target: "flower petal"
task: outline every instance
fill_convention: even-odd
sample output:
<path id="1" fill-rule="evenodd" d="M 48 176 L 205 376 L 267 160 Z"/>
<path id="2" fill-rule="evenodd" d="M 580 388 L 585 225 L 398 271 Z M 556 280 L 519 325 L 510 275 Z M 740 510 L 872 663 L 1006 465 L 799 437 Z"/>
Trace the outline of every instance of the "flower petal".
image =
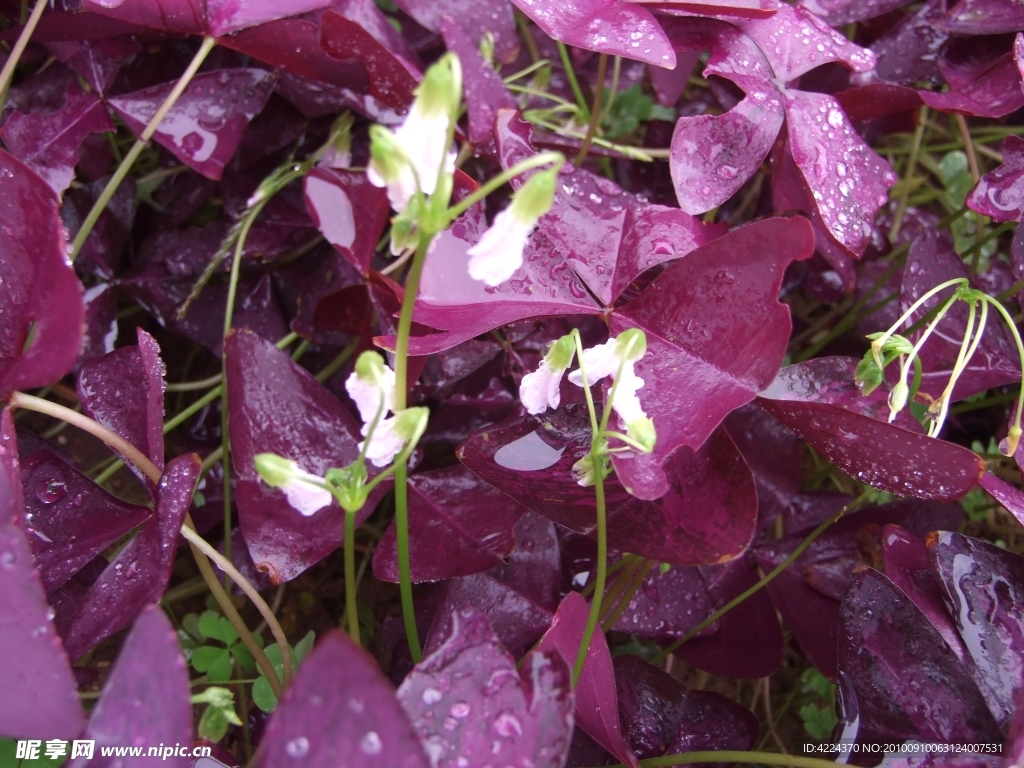
<path id="1" fill-rule="evenodd" d="M 369 444 L 366 450 L 366 457 L 375 467 L 386 467 L 393 461 L 395 457 L 403 448 L 407 440 L 396 429 L 397 416 L 380 421 L 369 440 Z M 366 441 L 358 445 L 362 452 Z"/>
<path id="2" fill-rule="evenodd" d="M 332 503 L 333 497 L 330 491 L 320 485 L 322 482 L 321 478 L 297 469 L 297 475 L 279 488 L 285 493 L 290 505 L 305 516 L 309 516 Z"/>
<path id="3" fill-rule="evenodd" d="M 584 350 L 582 354 L 582 366 L 586 371 L 588 384 L 593 385 L 598 381 L 608 376 L 614 376 L 620 364 L 620 357 L 617 339 L 612 338 L 603 344 Z M 569 374 L 569 380 L 578 386 L 583 386 L 582 373 L 580 368 Z"/>
<path id="4" fill-rule="evenodd" d="M 364 424 L 372 423 L 380 408 L 382 395 L 381 388 L 376 381 L 366 380 L 353 371 L 345 382 L 346 390 L 356 405 Z M 383 394 L 384 402 L 384 410 L 382 417 L 394 409 L 394 393 L 395 375 L 393 370 L 385 366 L 384 378 L 385 390 Z"/>
<path id="5" fill-rule="evenodd" d="M 520 388 L 520 399 L 530 414 L 538 414 L 543 412 L 548 408 L 557 409 L 560 403 L 560 384 L 565 370 L 554 370 L 549 367 L 546 360 L 542 360 L 537 370 L 524 376 Z"/>
<path id="6" fill-rule="evenodd" d="M 523 223 L 508 208 L 497 214 L 491 227 L 485 231 L 479 242 L 467 251 L 471 258 L 468 266 L 470 277 L 485 282 L 488 286 L 495 287 L 509 279 L 523 265 L 523 252 L 527 240 L 535 225 L 531 223 Z"/>

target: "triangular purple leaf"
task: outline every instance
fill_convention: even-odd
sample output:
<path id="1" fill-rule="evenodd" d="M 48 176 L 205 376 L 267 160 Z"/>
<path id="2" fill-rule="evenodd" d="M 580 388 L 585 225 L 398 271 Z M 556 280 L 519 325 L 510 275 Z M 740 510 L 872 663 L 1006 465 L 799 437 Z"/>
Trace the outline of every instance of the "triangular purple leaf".
<path id="1" fill-rule="evenodd" d="M 1024 95 L 1022 91 L 1021 74 L 1012 52 L 1005 54 L 985 69 L 972 73 L 973 77 L 966 81 L 954 77 L 953 73 L 940 60 L 940 69 L 950 84 L 949 92 L 920 91 L 921 97 L 925 104 L 939 111 L 981 117 L 999 118 L 1008 115 L 1024 106 Z"/>
<path id="2" fill-rule="evenodd" d="M 484 615 L 469 607 L 453 612 L 448 639 L 419 663 L 405 679 L 396 695 L 421 739 L 433 765 L 457 765 L 456 759 L 478 766 L 496 761 L 517 768 L 562 768 L 570 744 L 573 716 L 570 670 L 558 652 L 532 654 L 524 668 L 525 680 L 517 672 L 514 658 L 502 646 Z"/>
<path id="3" fill-rule="evenodd" d="M 415 582 L 439 580 L 470 575 L 499 565 L 512 551 L 515 545 L 513 528 L 527 509 L 460 465 L 414 475 L 409 481 L 411 512 L 409 522 L 411 579 Z M 399 581 L 395 527 L 392 521 L 374 552 L 373 573 L 378 579 L 395 583 Z"/>
<path id="4" fill-rule="evenodd" d="M 839 26 L 880 16 L 901 7 L 905 4 L 904 0 L 801 0 L 800 6 L 814 14 L 832 26 Z"/>
<path id="5" fill-rule="evenodd" d="M 169 462 L 157 489 L 156 513 L 110 563 L 84 596 L 65 637 L 69 657 L 77 659 L 98 643 L 129 625 L 147 604 L 159 601 L 163 596 L 170 579 L 178 533 L 191 504 L 194 490 L 200 472 L 201 460 L 197 454 L 185 454 Z"/>
<path id="6" fill-rule="evenodd" d="M 0 314 L 3 318 L 3 330 L 0 334 L 0 398 L 5 398 L 13 390 L 37 387 L 53 383 L 71 369 L 81 350 L 84 310 L 82 286 L 65 256 L 67 246 L 54 192 L 39 176 L 7 152 L 0 150 L 0 198 L 7 202 L 0 211 L 0 275 L 4 288 L 0 296 Z"/>
<path id="7" fill-rule="evenodd" d="M 453 21 L 472 47 L 476 48 L 485 34 L 490 33 L 493 38 L 495 53 L 500 62 L 511 63 L 519 52 L 520 42 L 511 4 L 505 0 L 397 0 L 396 5 L 421 25 L 432 32 L 448 34 L 444 29 L 446 19 Z M 463 60 L 464 69 L 468 64 Z"/>
<path id="8" fill-rule="evenodd" d="M 307 175 L 303 183 L 305 202 L 310 216 L 327 241 L 349 260 L 365 277 L 369 272 L 370 262 L 390 214 L 390 208 L 384 190 L 371 184 L 365 174 L 352 171 L 316 168 Z"/>
<path id="9" fill-rule="evenodd" d="M 1024 214 L 1024 138 L 1009 134 L 1003 141 L 1001 147 L 1003 161 L 1001 165 L 982 176 L 967 198 L 967 205 L 972 209 L 986 215 L 999 222 L 1018 221 Z"/>
<path id="10" fill-rule="evenodd" d="M 235 154 L 247 126 L 254 116 L 262 110 L 274 87 L 274 76 L 265 70 L 252 68 L 236 68 L 198 74 L 163 120 L 153 138 L 189 167 L 211 179 L 220 179 L 226 165 Z M 175 84 L 167 83 L 109 99 L 110 106 L 136 135 L 140 134 Z"/>
<path id="11" fill-rule="evenodd" d="M 1024 9 L 1015 3 L 1002 0 L 961 0 L 954 7 L 950 8 L 947 14 L 934 22 L 936 27 L 958 34 L 969 35 L 991 35 L 1009 32 L 1016 32 L 1024 26 Z"/>
<path id="12" fill-rule="evenodd" d="M 295 679 L 286 691 L 269 723 L 258 754 L 257 768 L 274 768 L 301 760 L 304 768 L 335 768 L 340 765 L 356 768 L 369 768 L 384 765 L 395 768 L 427 768 L 430 764 L 390 685 L 371 657 L 340 632 L 326 634 L 299 670 Z"/>
<path id="13" fill-rule="evenodd" d="M 187 668 L 174 630 L 160 607 L 153 605 L 143 610 L 125 640 L 82 737 L 96 741 L 95 758 L 80 758 L 70 763 L 69 768 L 83 768 L 95 766 L 102 768 L 117 768 L 123 764 L 123 758 L 103 756 L 100 751 L 103 747 L 118 747 L 126 745 L 185 745 L 192 741 L 192 712 Z M 189 757 L 172 757 L 165 764 L 171 768 L 187 768 L 191 763 Z"/>
<path id="14" fill-rule="evenodd" d="M 33 562 L 31 550 L 16 522 L 24 514 L 16 437 L 10 408 L 5 408 L 0 416 L 0 617 L 0 678 L 4 679 L 5 695 L 0 701 L 0 735 L 22 738 L 50 739 L 55 738 L 70 739 L 78 737 L 84 721 L 71 668 L 53 624 L 43 588 Z"/>

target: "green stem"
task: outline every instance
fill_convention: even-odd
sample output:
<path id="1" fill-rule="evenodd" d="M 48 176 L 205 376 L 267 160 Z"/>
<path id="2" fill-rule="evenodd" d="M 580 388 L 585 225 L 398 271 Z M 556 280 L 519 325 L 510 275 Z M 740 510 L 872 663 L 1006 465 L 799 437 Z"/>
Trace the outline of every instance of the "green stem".
<path id="1" fill-rule="evenodd" d="M 999 302 L 984 294 L 982 299 L 991 304 L 999 312 L 1008 326 L 1010 331 L 1014 338 L 1022 367 L 1022 380 L 1024 380 L 1024 343 L 1013 319 L 1003 305 Z M 1024 394 L 1019 398 L 1015 415 L 1014 424 L 1020 427 L 1022 416 L 1022 411 L 1024 411 Z"/>
<path id="2" fill-rule="evenodd" d="M 700 763 L 735 763 L 786 766 L 793 768 L 836 768 L 841 764 L 823 759 L 765 752 L 723 750 L 719 751 L 696 751 L 645 759 L 638 762 L 642 768 L 659 768 Z M 610 768 L 626 768 L 621 763 Z"/>
<path id="3" fill-rule="evenodd" d="M 345 510 L 344 552 L 344 573 L 346 596 L 346 612 L 349 635 L 357 645 L 361 645 L 357 606 L 357 585 L 355 571 L 355 556 L 354 545 L 356 512 Z"/>
<path id="4" fill-rule="evenodd" d="M 824 521 L 807 536 L 794 550 L 792 554 L 755 584 L 705 619 L 679 639 L 660 652 L 654 662 L 659 663 L 684 644 L 695 637 L 706 628 L 768 584 L 794 562 L 811 544 L 846 512 L 856 507 L 869 496 L 870 491 L 862 494 Z"/>
<path id="5" fill-rule="evenodd" d="M 609 631 L 617 624 L 632 600 L 637 591 L 657 564 L 654 560 L 643 559 L 632 575 L 616 606 L 603 620 L 602 627 L 605 631 Z"/>
<path id="6" fill-rule="evenodd" d="M 580 149 L 575 159 L 575 165 L 580 166 L 586 158 L 595 135 L 600 118 L 608 58 L 607 54 L 601 52 L 599 59 L 596 84 L 593 104 L 591 108 L 587 132 Z"/>
<path id="7" fill-rule="evenodd" d="M 130 150 L 124 158 L 103 190 L 85 219 L 74 239 L 69 257 L 71 261 L 75 259 L 114 193 L 129 172 L 132 166 L 156 131 L 161 122 L 183 93 L 205 59 L 216 44 L 215 38 L 205 37 L 201 45 L 189 65 L 168 96 L 158 109 Z"/>
<path id="8" fill-rule="evenodd" d="M 598 451 L 598 442 L 596 438 L 592 440 L 591 457 L 594 468 L 596 507 L 597 563 L 595 588 L 587 623 L 575 661 L 573 673 L 573 688 L 578 683 L 599 618 L 605 587 L 607 567 L 607 542 L 604 476 Z"/>
<path id="9" fill-rule="evenodd" d="M 585 118 L 589 118 L 589 108 L 581 89 L 574 70 L 567 47 L 561 42 L 557 42 L 558 49 L 560 58 L 570 86 L 582 114 Z"/>
<path id="10" fill-rule="evenodd" d="M 3 108 L 10 83 L 13 78 L 14 71 L 24 51 L 27 46 L 44 11 L 48 4 L 47 0 L 38 0 L 14 47 L 11 51 L 0 74 L 0 112 Z"/>
<path id="11" fill-rule="evenodd" d="M 558 152 L 545 152 L 530 157 L 516 164 L 511 168 L 492 178 L 483 185 L 448 210 L 445 215 L 445 226 L 452 222 L 477 203 L 518 176 L 534 168 L 553 163 L 559 169 L 564 162 L 564 157 Z"/>
<path id="12" fill-rule="evenodd" d="M 889 234 L 889 242 L 895 242 L 900 231 L 905 213 L 910 192 L 910 181 L 916 167 L 927 121 L 928 106 L 922 106 L 919 116 L 918 125 L 915 131 L 910 154 L 904 176 L 906 183 L 902 192 Z"/>

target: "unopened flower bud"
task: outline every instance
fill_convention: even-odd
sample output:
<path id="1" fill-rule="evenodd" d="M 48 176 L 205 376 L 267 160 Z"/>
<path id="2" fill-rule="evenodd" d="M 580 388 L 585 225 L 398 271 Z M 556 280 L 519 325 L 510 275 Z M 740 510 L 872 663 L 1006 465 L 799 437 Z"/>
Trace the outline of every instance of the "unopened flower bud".
<path id="1" fill-rule="evenodd" d="M 904 381 L 900 381 L 894 386 L 889 395 L 888 401 L 890 409 L 889 423 L 893 422 L 898 414 L 906 405 L 909 394 L 909 388 Z"/>

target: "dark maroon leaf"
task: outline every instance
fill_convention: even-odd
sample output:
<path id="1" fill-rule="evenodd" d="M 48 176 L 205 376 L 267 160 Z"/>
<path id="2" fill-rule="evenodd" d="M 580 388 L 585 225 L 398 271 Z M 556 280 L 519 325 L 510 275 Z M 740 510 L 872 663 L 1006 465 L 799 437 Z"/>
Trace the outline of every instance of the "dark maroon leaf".
<path id="1" fill-rule="evenodd" d="M 118 329 L 116 314 L 116 305 L 117 299 L 115 292 L 109 284 L 101 284 L 90 289 L 84 294 L 85 304 L 85 328 L 81 361 L 93 359 L 113 351 L 117 337 Z"/>
<path id="2" fill-rule="evenodd" d="M 217 36 L 223 35 L 278 19 L 293 16 L 326 7 L 332 4 L 330 0 L 264 0 L 206 0 L 206 10 L 210 31 Z"/>
<path id="3" fill-rule="evenodd" d="M 103 0 L 82 0 L 82 8 L 86 11 L 106 16 L 135 25 L 188 34 L 205 34 L 208 30 L 206 19 L 205 3 L 200 0 L 126 0 L 118 3 L 113 3 Z"/>
<path id="4" fill-rule="evenodd" d="M 977 35 L 986 35 L 1017 31 L 1024 27 L 1024 10 L 1017 4 L 1000 0 L 961 0 L 944 15 L 934 22 L 936 27 L 958 34 Z"/>
<path id="5" fill-rule="evenodd" d="M 982 541 L 955 533 L 943 532 L 929 540 L 930 554 L 944 589 L 948 606 L 965 645 L 986 687 L 991 690 L 996 705 L 991 711 L 1001 725 L 1008 723 L 1014 713 L 1024 678 L 1024 558 Z"/>
<path id="6" fill-rule="evenodd" d="M 307 175 L 304 181 L 304 193 L 306 206 L 310 216 L 327 241 L 346 257 L 361 274 L 368 275 L 370 263 L 390 213 L 390 207 L 384 190 L 369 183 L 365 173 L 317 168 Z"/>
<path id="7" fill-rule="evenodd" d="M 601 53 L 619 56 L 671 69 L 676 65 L 675 51 L 655 17 L 643 7 L 619 0 L 583 0 L 569 4 L 561 3 L 556 0 L 512 0 L 517 7 L 551 37 L 566 44 Z"/>
<path id="8" fill-rule="evenodd" d="M 653 459 L 659 463 L 682 445 L 697 450 L 730 411 L 752 400 L 757 392 L 767 387 L 782 361 L 791 328 L 788 309 L 776 300 L 784 271 L 791 262 L 808 258 L 812 252 L 812 232 L 807 220 L 773 218 L 742 227 L 697 249 L 661 273 L 641 295 L 611 316 L 610 327 L 613 335 L 635 326 L 647 333 L 648 352 L 635 369 L 646 385 L 638 393 L 646 413 L 654 415 L 658 438 Z M 765 242 L 774 243 L 766 253 Z M 617 460 L 617 469 L 627 462 Z"/>
<path id="9" fill-rule="evenodd" d="M 122 65 L 142 50 L 142 45 L 129 37 L 120 37 L 88 39 L 83 35 L 82 39 L 63 42 L 51 42 L 46 46 L 60 61 L 75 70 L 89 85 L 96 94 L 104 97 L 112 84 Z"/>
<path id="10" fill-rule="evenodd" d="M 532 654 L 521 679 L 512 656 L 502 646 L 484 615 L 469 607 L 454 612 L 450 620 L 450 633 L 445 642 L 421 661 L 404 680 L 396 695 L 420 738 L 433 765 L 455 765 L 464 760 L 469 765 L 483 765 L 497 761 L 504 766 L 523 768 L 562 768 L 571 739 L 573 702 L 570 669 L 557 651 Z"/>
<path id="11" fill-rule="evenodd" d="M 912 431 L 917 425 L 910 417 L 898 418 L 896 424 L 887 423 L 888 414 L 887 395 L 881 388 L 864 398 L 854 382 L 856 359 L 835 357 L 817 359 L 784 368 L 770 387 L 758 394 L 758 403 L 845 472 L 881 490 L 926 499 L 947 500 L 962 497 L 978 482 L 984 470 L 981 459 L 967 449 Z"/>
<path id="12" fill-rule="evenodd" d="M 669 492 L 655 501 L 644 501 L 631 495 L 611 476 L 606 481 L 608 536 L 620 548 L 655 560 L 690 565 L 724 562 L 740 554 L 752 538 L 756 521 L 756 494 L 749 470 L 724 431 L 719 431 L 696 452 L 684 447 L 670 457 L 665 466 Z M 590 449 L 589 421 L 584 406 L 577 404 L 540 417 L 520 416 L 471 436 L 459 449 L 461 460 L 469 469 L 527 507 L 568 528 L 593 537 L 596 520 L 594 491 L 572 482 L 571 466 Z"/>
<path id="13" fill-rule="evenodd" d="M 610 307 L 629 283 L 649 268 L 687 254 L 724 233 L 723 225 L 703 225 L 700 221 L 673 208 L 648 204 L 608 179 L 567 165 L 562 167 L 551 211 L 539 220 L 538 233 L 546 237 L 573 270 L 603 304 Z M 530 139 L 531 127 L 514 113 L 499 110 L 496 131 L 501 162 L 506 169 L 534 154 Z"/>
<path id="14" fill-rule="evenodd" d="M 84 413 L 140 450 L 161 470 L 164 465 L 164 435 L 163 431 L 164 409 L 163 397 L 165 369 L 157 342 L 140 327 L 137 331 L 139 346 L 124 347 L 101 357 L 84 363 L 80 369 L 76 388 Z M 144 478 L 140 469 L 134 468 Z"/>
<path id="15" fill-rule="evenodd" d="M 431 653 L 450 632 L 449 623 L 454 612 L 464 606 L 471 606 L 485 614 L 498 637 L 508 651 L 518 656 L 541 637 L 550 624 L 558 604 L 559 586 L 559 544 L 553 523 L 533 513 L 526 513 L 515 526 L 516 546 L 505 564 L 499 565 L 485 572 L 447 581 L 424 650 Z"/>
<path id="16" fill-rule="evenodd" d="M 756 716 L 740 704 L 724 695 L 713 691 L 693 690 L 687 693 L 681 713 L 681 721 L 677 733 L 667 749 L 665 754 L 675 754 L 693 751 L 748 750 L 755 744 L 759 730 L 759 724 Z"/>
<path id="17" fill-rule="evenodd" d="M 940 60 L 940 70 L 950 84 L 950 90 L 946 92 L 921 91 L 921 97 L 925 104 L 940 111 L 982 117 L 1003 117 L 1024 106 L 1024 95 L 1022 91 L 1021 76 L 1013 53 L 1006 53 L 984 70 L 974 73 L 969 81 L 954 79 L 950 69 Z"/>
<path id="18" fill-rule="evenodd" d="M 840 602 L 846 590 L 852 572 L 862 564 L 882 568 L 881 529 L 885 524 L 897 524 L 921 540 L 931 531 L 957 527 L 963 515 L 958 506 L 950 504 L 938 505 L 917 501 L 906 501 L 875 508 L 862 510 L 842 518 L 816 540 L 786 569 L 767 585 L 770 595 L 803 652 L 820 672 L 833 680 L 836 674 L 836 636 Z M 753 550 L 753 556 L 764 572 L 771 571 L 785 561 L 812 530 L 805 528 L 777 541 L 762 544 Z"/>
<path id="19" fill-rule="evenodd" d="M 904 0 L 801 0 L 800 6 L 819 17 L 831 26 L 838 26 L 869 19 L 885 14 L 904 5 Z"/>
<path id="20" fill-rule="evenodd" d="M 335 631 L 326 635 L 304 662 L 268 724 L 256 764 L 258 768 L 274 768 L 300 761 L 309 768 L 333 768 L 341 764 L 355 768 L 387 765 L 396 768 L 427 768 L 430 764 L 390 685 L 378 669 L 375 661 L 342 633 Z"/>
<path id="21" fill-rule="evenodd" d="M 438 580 L 474 574 L 498 565 L 511 553 L 515 545 L 513 529 L 526 508 L 480 479 L 460 464 L 452 467 L 418 474 L 410 479 L 410 515 L 409 524 L 411 577 L 414 582 Z M 378 579 L 397 583 L 399 579 L 394 523 L 392 521 L 374 552 L 373 573 Z"/>
<path id="22" fill-rule="evenodd" d="M 162 598 L 169 582 L 175 554 L 175 543 L 184 518 L 190 507 L 201 464 L 197 454 L 185 454 L 169 462 L 157 489 L 156 513 L 142 526 L 137 534 L 114 558 L 84 596 L 65 637 L 69 658 L 77 659 L 99 642 L 128 626 L 145 606 Z"/>
<path id="23" fill-rule="evenodd" d="M 493 153 L 496 149 L 494 142 L 495 118 L 500 109 L 516 109 L 518 105 L 499 75 L 481 56 L 477 48 L 458 22 L 448 17 L 441 22 L 441 29 L 446 47 L 458 56 L 462 68 L 464 95 L 468 116 L 468 135 L 470 142 L 483 152 Z M 434 3 L 423 3 L 426 8 Z M 473 8 L 479 4 L 473 3 Z"/>
<path id="24" fill-rule="evenodd" d="M 621 730 L 618 714 L 615 675 L 605 635 L 598 626 L 589 644 L 581 673 L 575 688 L 576 724 L 618 759 L 635 768 L 638 763 Z M 536 648 L 537 653 L 559 653 L 570 670 L 574 667 L 587 622 L 589 607 L 586 600 L 577 592 L 570 592 L 561 602 L 550 628 Z M 532 655 L 526 661 L 532 666 L 535 662 Z"/>
<path id="25" fill-rule="evenodd" d="M 71 767 L 85 768 L 98 765 L 102 768 L 117 768 L 124 763 L 123 758 L 103 756 L 100 751 L 103 747 L 118 747 L 126 745 L 185 745 L 192 740 L 192 712 L 187 668 L 174 629 L 159 607 L 155 605 L 143 609 L 124 643 L 82 737 L 97 741 L 93 759 L 80 758 L 70 763 Z M 166 764 L 178 768 L 187 768 L 191 763 L 189 757 L 172 757 Z"/>
<path id="26" fill-rule="evenodd" d="M 633 655 L 621 654 L 613 658 L 619 716 L 627 740 L 639 760 L 664 755 L 681 723 L 687 692 L 683 683 L 657 667 Z"/>
<path id="27" fill-rule="evenodd" d="M 922 103 L 920 93 L 915 89 L 892 83 L 868 83 L 868 84 L 847 89 L 834 94 L 836 99 L 849 120 L 853 122 L 892 115 L 921 107 Z"/>
<path id="28" fill-rule="evenodd" d="M 265 70 L 252 68 L 238 68 L 198 74 L 167 115 L 154 135 L 154 139 L 192 169 L 211 179 L 220 179 L 225 166 L 235 154 L 247 125 L 266 103 L 274 87 L 273 75 Z M 137 136 L 141 133 L 175 84 L 171 82 L 112 98 L 108 102 L 117 114 Z"/>
<path id="29" fill-rule="evenodd" d="M 923 230 L 912 242 L 905 266 L 901 293 L 902 309 L 906 310 L 930 289 L 948 280 L 971 277 L 971 273 L 956 252 L 949 231 L 932 229 Z M 951 397 L 953 401 L 973 396 L 990 388 L 1020 382 L 1021 366 L 1016 346 L 999 315 L 990 315 L 978 349 L 958 378 Z M 923 371 L 920 390 L 934 398 L 941 396 L 954 369 L 967 326 L 968 310 L 964 302 L 956 302 L 938 325 L 920 352 Z M 945 302 L 953 293 L 949 290 L 929 299 L 909 321 L 908 325 L 920 319 L 929 311 Z M 910 338 L 916 342 L 923 330 Z M 973 287 L 984 288 L 976 280 Z"/>
<path id="30" fill-rule="evenodd" d="M 292 361 L 289 355 L 247 330 L 232 330 L 226 345 L 229 422 L 234 470 L 238 473 L 237 500 L 240 527 L 252 557 L 260 571 L 268 574 L 275 585 L 292 579 L 342 545 L 345 513 L 334 503 L 307 518 L 290 506 L 284 494 L 261 483 L 252 460 L 257 453 L 269 452 L 298 461 L 304 470 L 322 475 L 331 467 L 344 467 L 358 458 L 359 428 L 352 417 L 312 375 Z M 383 482 L 356 517 L 358 526 L 367 518 L 385 489 Z"/>
<path id="31" fill-rule="evenodd" d="M 677 67 L 673 70 L 669 70 L 656 66 L 649 66 L 647 73 L 658 102 L 664 106 L 669 107 L 675 104 L 682 95 L 696 66 L 700 62 L 701 55 L 699 51 L 677 52 Z"/>
<path id="32" fill-rule="evenodd" d="M 62 585 L 72 576 L 114 542 L 151 517 L 147 509 L 120 500 L 109 494 L 72 466 L 52 453 L 39 451 L 27 455 L 22 463 L 22 480 L 25 497 L 25 513 L 20 522 L 33 550 L 36 565 L 47 593 Z"/>
<path id="33" fill-rule="evenodd" d="M 76 258 L 75 266 L 79 274 L 93 274 L 105 280 L 111 280 L 118 270 L 124 248 L 130 237 L 137 210 L 138 196 L 134 181 L 129 177 L 118 186 Z M 72 189 L 65 194 L 61 212 L 61 218 L 70 238 L 74 237 L 111 177 L 104 176 L 78 189 Z"/>
<path id="34" fill-rule="evenodd" d="M 0 699 L 0 734 L 22 738 L 51 739 L 72 739 L 77 737 L 84 721 L 73 675 L 52 621 L 42 585 L 33 563 L 31 548 L 15 522 L 24 515 L 16 438 L 11 411 L 6 407 L 0 415 L 0 616 L 0 673 L 5 685 L 5 696 Z"/>
<path id="35" fill-rule="evenodd" d="M 5 398 L 13 390 L 43 386 L 54 382 L 70 370 L 81 350 L 84 307 L 81 284 L 65 257 L 67 245 L 58 212 L 58 201 L 51 188 L 36 174 L 10 154 L 0 150 L 0 198 L 6 202 L 0 211 L 0 274 L 4 289 L 0 296 L 0 398 Z"/>
<path id="36" fill-rule="evenodd" d="M 1001 480 L 996 476 L 986 472 L 978 483 L 1024 527 L 1024 493 L 1017 488 Z"/>
<path id="37" fill-rule="evenodd" d="M 950 33 L 936 28 L 932 23 L 945 12 L 943 0 L 931 0 L 922 5 L 918 10 L 909 14 L 898 24 L 873 43 L 871 47 L 877 57 L 875 72 L 882 80 L 912 87 L 922 80 L 938 85 L 942 79 L 938 69 L 936 53 L 948 38 Z"/>
<path id="38" fill-rule="evenodd" d="M 476 48 L 484 35 L 489 32 L 493 37 L 495 53 L 500 61 L 511 64 L 519 50 L 519 38 L 516 28 L 511 4 L 500 0 L 398 0 L 397 5 L 421 25 L 432 32 L 445 34 L 447 43 L 447 33 L 444 29 L 444 22 L 447 17 L 456 23 L 471 45 Z M 467 64 L 464 58 L 462 62 L 465 70 Z"/>
<path id="39" fill-rule="evenodd" d="M 1003 158 L 1002 164 L 992 171 L 983 175 L 967 197 L 967 205 L 974 210 L 984 214 L 1000 222 L 1019 220 L 1024 212 L 1024 139 L 1011 135 L 1003 140 L 1001 147 Z"/>
<path id="40" fill-rule="evenodd" d="M 414 38 L 415 34 L 406 36 L 401 31 L 404 22 L 396 23 L 397 19 L 384 13 L 381 6 L 373 0 L 334 0 L 329 8 L 360 26 L 396 57 L 420 70 L 422 69 L 420 58 L 416 51 L 423 47 L 423 42 L 407 38 Z"/>
<path id="41" fill-rule="evenodd" d="M 74 169 L 78 162 L 78 150 L 87 135 L 96 132 L 113 131 L 114 127 L 102 102 L 94 95 L 71 83 L 66 92 L 64 105 L 55 112 L 13 112 L 8 118 L 0 134 L 8 150 L 43 178 L 59 197 L 75 177 Z"/>
<path id="42" fill-rule="evenodd" d="M 357 58 L 365 67 L 369 80 L 369 94 L 383 105 L 399 111 L 404 111 L 412 101 L 412 92 L 421 76 L 411 64 L 403 61 L 356 22 L 333 10 L 328 10 L 322 18 L 320 44 L 329 56 L 339 59 Z"/>
<path id="43" fill-rule="evenodd" d="M 345 345 L 352 336 L 359 336 L 367 332 L 373 317 L 373 307 L 365 279 L 352 265 L 351 252 L 344 249 L 337 253 L 331 252 L 310 275 L 298 296 L 298 314 L 292 322 L 293 330 L 317 344 Z"/>
<path id="44" fill-rule="evenodd" d="M 908 740 L 940 742 L 1001 742 L 1002 738 L 978 688 L 942 638 L 916 606 L 890 580 L 874 569 L 866 568 L 855 573 L 840 609 L 839 654 L 839 679 L 843 738 L 863 742 L 903 742 Z"/>

